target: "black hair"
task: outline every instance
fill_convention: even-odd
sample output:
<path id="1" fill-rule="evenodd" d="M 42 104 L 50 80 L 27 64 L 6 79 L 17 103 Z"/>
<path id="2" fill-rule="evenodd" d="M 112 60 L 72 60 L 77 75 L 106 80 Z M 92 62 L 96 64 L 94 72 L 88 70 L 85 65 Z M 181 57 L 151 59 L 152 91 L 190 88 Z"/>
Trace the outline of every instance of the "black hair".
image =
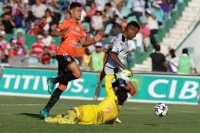
<path id="1" fill-rule="evenodd" d="M 128 23 L 126 29 L 131 28 L 131 30 L 134 30 L 135 28 L 140 29 L 140 28 L 139 24 L 135 21 L 132 21 Z"/>
<path id="2" fill-rule="evenodd" d="M 10 41 L 11 42 L 15 39 L 11 38 Z"/>
<path id="3" fill-rule="evenodd" d="M 45 18 L 46 20 L 46 16 L 43 16 L 41 19 Z"/>
<path id="4" fill-rule="evenodd" d="M 4 17 L 6 15 L 12 15 L 9 13 L 4 13 Z"/>
<path id="5" fill-rule="evenodd" d="M 76 2 L 72 2 L 70 5 L 70 10 L 75 8 L 78 7 L 82 7 L 80 3 Z"/>
<path id="6" fill-rule="evenodd" d="M 112 7 L 111 3 L 106 3 L 105 7 L 106 6 Z"/>
<path id="7" fill-rule="evenodd" d="M 188 52 L 188 49 L 186 48 L 185 47 L 182 51 L 182 54 L 188 54 L 189 56 Z"/>
<path id="8" fill-rule="evenodd" d="M 67 11 L 67 7 L 65 5 L 62 9 L 62 11 Z"/>
<path id="9" fill-rule="evenodd" d="M 123 105 L 123 104 L 127 99 L 128 95 L 127 94 L 127 90 L 125 88 L 121 87 L 119 88 L 115 91 L 115 95 L 116 95 L 118 99 L 119 105 Z"/>
<path id="10" fill-rule="evenodd" d="M 1 17 L 2 19 L 5 15 L 5 13 L 1 15 Z"/>
<path id="11" fill-rule="evenodd" d="M 97 13 L 101 13 L 99 14 L 102 15 L 102 12 L 97 10 L 95 13 L 96 16 Z"/>
<path id="12" fill-rule="evenodd" d="M 48 48 L 47 46 L 44 46 L 43 49 Z"/>
<path id="13" fill-rule="evenodd" d="M 45 12 L 47 12 L 51 13 L 52 12 L 48 9 L 47 8 Z"/>
<path id="14" fill-rule="evenodd" d="M 124 15 L 123 19 L 127 19 L 126 15 L 125 17 Z"/>
<path id="15" fill-rule="evenodd" d="M 117 95 L 119 105 L 123 105 L 123 103 L 127 100 L 128 94 L 127 96 L 128 91 L 123 87 L 119 85 L 119 81 L 117 79 L 116 81 L 112 83 L 112 88 L 114 89 L 115 93 L 116 97 Z M 116 88 L 117 86 L 117 90 Z"/>
<path id="16" fill-rule="evenodd" d="M 22 17 L 24 16 L 21 11 L 21 10 L 16 9 L 19 11 L 19 16 Z"/>
<path id="17" fill-rule="evenodd" d="M 160 45 L 156 45 L 155 48 L 156 51 L 160 51 Z"/>
<path id="18" fill-rule="evenodd" d="M 93 2 L 96 6 L 96 4 L 93 0 L 90 4 L 90 6 L 91 6 Z"/>
<path id="19" fill-rule="evenodd" d="M 175 52 L 175 50 L 174 49 L 170 49 L 169 53 L 171 54 L 171 58 L 172 58 L 176 57 Z"/>
<path id="20" fill-rule="evenodd" d="M 113 16 L 116 18 L 120 17 L 116 14 Z"/>

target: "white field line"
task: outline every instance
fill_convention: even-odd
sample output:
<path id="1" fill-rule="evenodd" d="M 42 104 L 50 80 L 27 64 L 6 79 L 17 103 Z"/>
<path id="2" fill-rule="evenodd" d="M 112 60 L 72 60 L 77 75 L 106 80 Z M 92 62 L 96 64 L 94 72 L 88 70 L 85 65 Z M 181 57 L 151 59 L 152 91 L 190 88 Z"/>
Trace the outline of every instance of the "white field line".
<path id="1" fill-rule="evenodd" d="M 40 106 L 45 104 L 0 104 L 0 106 Z"/>

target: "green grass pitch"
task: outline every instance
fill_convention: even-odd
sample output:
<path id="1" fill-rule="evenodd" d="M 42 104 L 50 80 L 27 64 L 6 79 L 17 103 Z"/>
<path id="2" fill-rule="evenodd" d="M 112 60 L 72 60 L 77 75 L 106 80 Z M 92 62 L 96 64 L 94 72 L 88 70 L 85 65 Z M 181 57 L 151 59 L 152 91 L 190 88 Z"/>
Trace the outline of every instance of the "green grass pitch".
<path id="1" fill-rule="evenodd" d="M 169 114 L 165 117 L 158 117 L 154 115 L 153 108 L 155 104 L 131 103 L 126 103 L 121 109 L 119 118 L 122 122 L 121 124 L 111 125 L 70 125 L 50 124 L 46 123 L 41 119 L 39 115 L 39 111 L 44 107 L 48 99 L 16 97 L 0 96 L 0 133 L 48 133 L 97 133 L 159 133 L 200 133 L 200 106 L 194 105 L 174 105 L 168 104 L 169 110 Z M 99 102 L 97 101 L 71 100 L 61 99 L 50 112 L 50 115 L 65 114 L 66 110 L 79 105 L 92 103 L 95 104 Z"/>

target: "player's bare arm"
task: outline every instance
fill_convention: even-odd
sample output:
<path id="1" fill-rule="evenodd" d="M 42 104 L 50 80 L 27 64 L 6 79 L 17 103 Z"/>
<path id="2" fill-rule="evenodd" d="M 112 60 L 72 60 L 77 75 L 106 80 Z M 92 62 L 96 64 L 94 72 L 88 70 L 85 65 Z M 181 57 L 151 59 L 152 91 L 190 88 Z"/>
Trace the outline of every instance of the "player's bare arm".
<path id="1" fill-rule="evenodd" d="M 114 62 L 116 64 L 124 70 L 128 70 L 128 68 L 122 63 L 118 57 L 118 54 L 114 52 L 111 52 L 110 55 L 111 58 Z"/>
<path id="2" fill-rule="evenodd" d="M 59 28 L 55 28 L 51 33 L 52 36 L 62 36 L 68 33 L 69 32 L 68 28 L 63 31 L 62 32 Z"/>
<path id="3" fill-rule="evenodd" d="M 86 47 L 95 43 L 99 41 L 100 41 L 100 40 L 103 36 L 104 35 L 103 31 L 100 31 L 96 34 L 98 35 L 95 35 L 93 40 L 89 41 L 85 41 L 85 37 L 81 38 L 80 37 L 80 42 L 83 47 Z"/>
<path id="4" fill-rule="evenodd" d="M 198 72 L 196 68 L 194 68 L 195 73 L 198 74 Z"/>

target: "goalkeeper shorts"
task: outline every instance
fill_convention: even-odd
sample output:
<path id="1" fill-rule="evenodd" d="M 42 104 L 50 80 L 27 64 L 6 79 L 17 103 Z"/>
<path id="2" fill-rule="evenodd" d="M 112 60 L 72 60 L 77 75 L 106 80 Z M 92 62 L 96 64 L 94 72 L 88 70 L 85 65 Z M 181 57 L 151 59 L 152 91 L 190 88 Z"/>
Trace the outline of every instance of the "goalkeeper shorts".
<path id="1" fill-rule="evenodd" d="M 95 124 L 98 117 L 98 114 L 99 110 L 97 105 L 94 105 L 90 104 L 88 105 L 84 105 L 76 107 L 75 107 L 72 109 L 76 112 L 78 120 L 78 124 Z"/>

